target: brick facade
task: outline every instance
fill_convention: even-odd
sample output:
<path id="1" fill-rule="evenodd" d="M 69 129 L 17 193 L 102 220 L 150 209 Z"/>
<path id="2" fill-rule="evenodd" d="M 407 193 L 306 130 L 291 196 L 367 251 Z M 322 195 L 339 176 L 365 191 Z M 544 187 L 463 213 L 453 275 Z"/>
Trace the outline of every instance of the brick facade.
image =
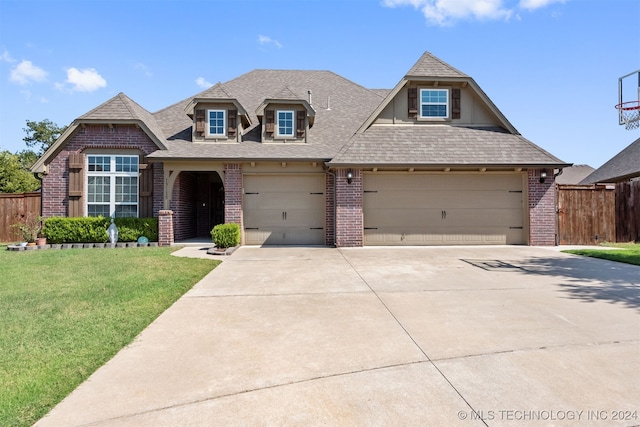
<path id="1" fill-rule="evenodd" d="M 180 172 L 174 183 L 171 204 L 171 209 L 174 215 L 173 219 L 174 233 L 175 239 L 181 240 L 195 237 L 196 233 L 194 217 L 195 217 L 194 205 L 196 184 L 194 175 L 188 172 Z"/>
<path id="2" fill-rule="evenodd" d="M 325 208 L 325 245 L 330 246 L 335 246 L 335 209 L 334 174 L 327 172 L 325 179 L 325 193 L 326 197 Z"/>
<path id="3" fill-rule="evenodd" d="M 541 170 L 529 170 L 528 175 L 529 215 L 530 222 L 529 227 L 529 244 L 532 246 L 551 246 L 556 245 L 556 219 L 555 196 L 555 190 L 553 170 L 547 170 L 547 177 L 544 183 L 540 183 L 540 174 Z"/>
<path id="4" fill-rule="evenodd" d="M 81 153 L 87 149 L 120 150 L 132 150 L 131 154 L 137 155 L 141 153 L 147 155 L 159 149 L 140 128 L 133 125 L 115 125 L 111 127 L 103 125 L 87 125 L 78 128 L 68 140 L 63 149 L 51 162 L 48 166 L 48 173 L 43 175 L 42 184 L 42 194 L 46 196 L 42 200 L 42 213 L 45 218 L 56 216 L 68 217 L 69 207 L 69 199 L 68 195 L 69 185 L 68 158 L 71 153 Z M 162 164 L 153 164 L 154 180 L 153 188 L 154 198 L 154 217 L 162 207 L 163 176 Z"/>
<path id="5" fill-rule="evenodd" d="M 242 172 L 242 168 L 241 164 L 232 163 L 228 164 L 225 164 L 224 177 L 225 201 L 225 223 L 236 223 L 243 227 L 242 217 L 243 181 Z"/>
<path id="6" fill-rule="evenodd" d="M 169 210 L 160 210 L 158 216 L 158 246 L 171 246 L 174 242 L 173 211 Z"/>
<path id="7" fill-rule="evenodd" d="M 335 243 L 337 247 L 357 247 L 363 245 L 363 200 L 362 202 L 363 176 L 361 170 L 355 169 L 336 169 L 336 219 L 335 223 L 336 233 Z M 352 182 L 348 184 L 347 177 L 348 170 L 351 170 L 353 175 Z"/>

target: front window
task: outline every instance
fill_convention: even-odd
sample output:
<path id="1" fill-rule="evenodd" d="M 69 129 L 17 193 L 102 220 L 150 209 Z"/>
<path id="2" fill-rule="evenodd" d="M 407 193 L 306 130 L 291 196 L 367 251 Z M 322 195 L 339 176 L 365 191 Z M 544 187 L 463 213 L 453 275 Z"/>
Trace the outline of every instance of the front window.
<path id="1" fill-rule="evenodd" d="M 420 89 L 420 118 L 448 118 L 449 114 L 448 97 L 449 91 L 446 89 Z"/>
<path id="2" fill-rule="evenodd" d="M 213 136 L 225 136 L 225 110 L 208 110 L 208 135 Z"/>
<path id="3" fill-rule="evenodd" d="M 93 216 L 138 217 L 138 156 L 110 155 L 87 155 L 87 216 Z"/>
<path id="4" fill-rule="evenodd" d="M 285 110 L 281 111 L 277 111 L 278 137 L 292 137 L 294 134 L 294 112 L 289 110 Z"/>

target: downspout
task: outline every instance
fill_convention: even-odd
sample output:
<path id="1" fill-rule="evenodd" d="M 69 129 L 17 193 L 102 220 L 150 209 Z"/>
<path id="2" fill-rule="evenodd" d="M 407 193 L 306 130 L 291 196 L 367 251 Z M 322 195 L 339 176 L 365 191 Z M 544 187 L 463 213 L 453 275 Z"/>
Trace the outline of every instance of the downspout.
<path id="1" fill-rule="evenodd" d="M 33 173 L 33 174 L 36 179 L 40 182 L 40 191 L 41 197 L 40 208 L 40 212 L 39 216 L 42 217 L 43 215 L 43 205 L 42 194 L 43 196 L 42 189 L 42 182 L 43 178 L 40 173 L 36 172 Z"/>
<path id="2" fill-rule="evenodd" d="M 336 247 L 337 241 L 336 243 L 337 238 L 336 221 L 337 214 L 336 197 L 336 190 L 337 178 L 335 172 L 330 172 L 326 164 L 324 165 L 325 172 L 333 177 L 333 187 L 332 191 L 333 205 L 333 224 L 334 242 L 333 246 Z"/>

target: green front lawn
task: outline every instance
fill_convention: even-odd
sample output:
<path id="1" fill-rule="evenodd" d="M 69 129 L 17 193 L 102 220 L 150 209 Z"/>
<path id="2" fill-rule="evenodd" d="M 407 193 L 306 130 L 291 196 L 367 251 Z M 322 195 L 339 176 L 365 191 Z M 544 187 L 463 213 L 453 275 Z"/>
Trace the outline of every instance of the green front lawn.
<path id="1" fill-rule="evenodd" d="M 220 262 L 212 260 L 181 258 L 169 255 L 175 248 L 78 249 L 11 252 L 0 245 L 0 426 L 26 426 L 32 424 L 44 415 L 98 368 L 125 346 L 140 332 Z"/>
<path id="2" fill-rule="evenodd" d="M 603 246 L 615 247 L 621 249 L 601 249 L 603 250 L 589 249 L 566 250 L 562 252 L 592 257 L 636 265 L 640 265 L 640 244 L 628 243 L 623 243 L 621 244 L 603 244 Z"/>

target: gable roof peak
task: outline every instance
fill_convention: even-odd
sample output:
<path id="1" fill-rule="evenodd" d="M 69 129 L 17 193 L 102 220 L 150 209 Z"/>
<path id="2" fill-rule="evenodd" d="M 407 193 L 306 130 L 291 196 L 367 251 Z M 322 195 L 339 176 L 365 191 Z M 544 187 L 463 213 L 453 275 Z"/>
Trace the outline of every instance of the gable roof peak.
<path id="1" fill-rule="evenodd" d="M 414 77 L 449 77 L 468 78 L 470 77 L 429 52 L 425 51 L 423 55 L 419 59 L 411 68 L 406 75 L 407 78 Z"/>
<path id="2" fill-rule="evenodd" d="M 289 100 L 304 100 L 304 99 L 287 86 L 283 88 L 270 98 L 268 99 Z"/>
<path id="3" fill-rule="evenodd" d="M 202 98 L 223 99 L 233 99 L 233 96 L 231 96 L 225 87 L 223 83 L 217 82 L 216 84 L 207 89 L 196 96 L 196 98 Z"/>

